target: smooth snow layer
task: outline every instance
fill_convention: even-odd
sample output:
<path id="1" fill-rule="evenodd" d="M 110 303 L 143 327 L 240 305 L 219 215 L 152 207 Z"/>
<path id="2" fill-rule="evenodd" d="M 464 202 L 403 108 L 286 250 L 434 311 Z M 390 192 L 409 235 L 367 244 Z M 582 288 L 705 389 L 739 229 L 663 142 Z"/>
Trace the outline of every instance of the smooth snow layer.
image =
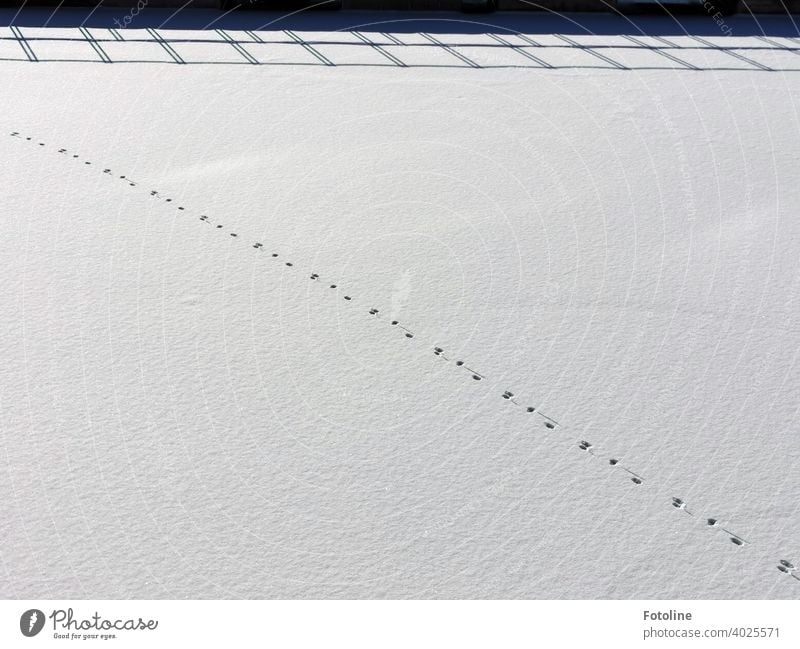
<path id="1" fill-rule="evenodd" d="M 170 44 L 178 56 L 219 65 L 48 63 L 70 49 L 101 58 L 86 41 L 32 42 L 40 62 L 2 61 L 3 173 L 0 411 L 0 597 L 113 598 L 192 597 L 797 598 L 800 581 L 775 569 L 781 558 L 800 564 L 798 401 L 800 193 L 797 164 L 799 75 L 767 71 L 713 47 L 665 49 L 693 66 L 744 69 L 699 71 L 648 49 L 604 37 L 609 59 L 635 69 L 621 70 L 581 46 L 523 46 L 551 65 L 588 65 L 590 69 L 548 69 L 508 45 L 493 49 L 462 34 L 435 35 L 440 44 L 380 43 L 402 66 L 368 43 L 315 32 L 316 46 L 271 41 L 242 46 L 262 65 L 254 65 L 228 42 Z M 113 60 L 173 60 L 157 41 L 103 42 Z M 760 41 L 745 57 L 797 56 Z M 185 40 L 216 40 L 203 33 L 184 32 Z"/>

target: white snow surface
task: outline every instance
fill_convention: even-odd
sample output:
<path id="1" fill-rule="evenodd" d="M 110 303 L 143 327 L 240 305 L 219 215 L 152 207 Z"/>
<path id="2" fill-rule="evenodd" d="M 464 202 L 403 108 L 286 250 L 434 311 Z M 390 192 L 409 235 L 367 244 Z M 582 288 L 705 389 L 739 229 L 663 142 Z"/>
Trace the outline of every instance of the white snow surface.
<path id="1" fill-rule="evenodd" d="M 763 70 L 717 49 L 692 48 L 692 65 L 706 66 L 706 55 L 729 56 L 731 69 L 691 70 L 645 47 L 623 51 L 628 68 L 653 59 L 659 66 L 620 70 L 578 47 L 488 46 L 455 33 L 429 48 L 405 33 L 382 48 L 415 62 L 400 67 L 367 43 L 304 33 L 335 64 L 336 48 L 355 65 L 324 65 L 298 43 L 253 44 L 252 57 L 281 65 L 223 64 L 237 49 L 199 31 L 186 58 L 226 54 L 218 65 L 178 65 L 152 42 L 114 41 L 115 60 L 128 50 L 161 63 L 50 62 L 44 53 L 68 60 L 67 39 L 41 48 L 40 62 L 1 60 L 3 217 L 0 221 L 0 598 L 798 598 L 800 581 L 775 569 L 781 558 L 800 566 L 798 382 L 800 262 L 798 72 Z M 512 48 L 528 47 L 548 63 L 594 58 L 589 68 L 547 69 Z M 483 56 L 477 69 L 448 52 L 461 46 Z M 800 55 L 753 39 L 754 45 L 799 62 Z"/>

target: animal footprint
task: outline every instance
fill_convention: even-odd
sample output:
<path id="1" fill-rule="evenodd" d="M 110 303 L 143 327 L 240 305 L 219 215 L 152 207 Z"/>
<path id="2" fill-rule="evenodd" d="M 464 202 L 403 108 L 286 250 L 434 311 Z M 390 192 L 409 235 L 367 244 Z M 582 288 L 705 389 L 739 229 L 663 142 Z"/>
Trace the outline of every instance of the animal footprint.
<path id="1" fill-rule="evenodd" d="M 473 379 L 479 381 L 486 377 L 480 374 L 474 370 L 469 367 L 465 365 L 463 361 L 456 361 L 456 366 L 463 367 L 471 373 Z"/>
<path id="2" fill-rule="evenodd" d="M 778 570 L 787 575 L 792 577 L 800 582 L 800 575 L 796 574 L 797 569 L 790 561 L 782 559 L 777 566 Z"/>
<path id="3" fill-rule="evenodd" d="M 409 339 L 414 337 L 414 335 L 410 330 L 403 326 L 396 320 L 392 320 L 391 323 L 393 326 L 397 326 L 405 332 L 405 337 Z"/>
<path id="4" fill-rule="evenodd" d="M 747 542 L 740 536 L 723 527 L 716 518 L 706 518 L 707 526 L 723 532 L 727 535 L 729 539 L 734 545 L 741 546 L 745 545 Z"/>
<path id="5" fill-rule="evenodd" d="M 629 478 L 634 484 L 639 485 L 643 484 L 643 478 L 625 467 L 621 467 L 625 472 L 629 474 Z"/>
<path id="6" fill-rule="evenodd" d="M 514 397 L 514 393 L 510 391 L 504 391 L 502 395 L 503 398 L 518 406 L 520 404 L 512 397 Z"/>
<path id="7" fill-rule="evenodd" d="M 683 511 L 690 515 L 694 515 L 687 509 L 686 503 L 681 499 L 676 497 L 672 497 L 672 503 L 673 507 Z"/>
<path id="8" fill-rule="evenodd" d="M 734 545 L 741 546 L 747 543 L 743 538 L 729 530 L 720 526 L 720 530 L 727 534 L 730 540 Z"/>
<path id="9" fill-rule="evenodd" d="M 631 481 L 632 482 L 637 485 L 643 484 L 644 480 L 641 476 L 637 474 L 628 468 L 620 464 L 619 460 L 616 458 L 611 458 L 608 460 L 610 467 L 618 467 L 626 473 Z M 593 454 L 591 450 L 587 449 L 583 449 L 591 453 Z M 582 442 L 582 444 L 588 444 L 588 442 Z M 591 448 L 591 444 L 589 444 L 589 448 Z"/>

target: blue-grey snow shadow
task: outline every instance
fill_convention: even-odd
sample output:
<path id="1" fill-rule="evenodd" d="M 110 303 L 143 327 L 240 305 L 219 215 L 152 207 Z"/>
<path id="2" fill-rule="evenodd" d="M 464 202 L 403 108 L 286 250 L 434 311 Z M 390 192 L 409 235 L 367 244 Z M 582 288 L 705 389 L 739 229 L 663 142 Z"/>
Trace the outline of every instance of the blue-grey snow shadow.
<path id="1" fill-rule="evenodd" d="M 422 12 L 365 11 L 325 12 L 306 11 L 290 15 L 285 13 L 262 11 L 234 11 L 229 13 L 208 9 L 175 10 L 169 9 L 146 8 L 129 24 L 130 28 L 274 30 L 321 31 L 344 31 L 442 34 L 447 33 L 472 34 L 555 33 L 567 35 L 631 35 L 674 36 L 681 35 L 714 36 L 724 35 L 713 18 L 705 15 L 672 16 L 652 15 L 637 15 L 623 16 L 601 13 L 585 13 L 555 14 L 544 12 L 503 12 L 486 15 L 471 15 L 443 12 L 428 13 Z M 24 27 L 78 27 L 115 28 L 130 10 L 124 7 L 91 9 L 85 8 L 27 8 L 19 12 L 13 8 L 0 9 L 0 25 L 14 25 Z M 724 19 L 733 36 L 780 36 L 795 37 L 799 35 L 798 24 L 792 16 L 740 14 Z"/>

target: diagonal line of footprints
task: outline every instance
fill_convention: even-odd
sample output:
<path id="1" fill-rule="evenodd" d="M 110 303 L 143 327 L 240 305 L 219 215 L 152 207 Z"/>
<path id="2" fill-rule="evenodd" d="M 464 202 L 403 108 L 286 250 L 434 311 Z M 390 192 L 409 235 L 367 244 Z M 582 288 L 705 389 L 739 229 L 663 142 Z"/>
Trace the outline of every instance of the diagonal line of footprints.
<path id="1" fill-rule="evenodd" d="M 638 486 L 643 485 L 645 480 L 642 476 L 623 464 L 617 456 L 600 453 L 593 443 L 581 439 L 577 444 L 577 448 L 622 474 L 634 484 Z M 548 430 L 561 429 L 561 424 L 535 406 L 521 404 L 515 393 L 509 390 L 504 390 L 501 395 L 502 399 L 527 413 L 538 416 L 540 423 Z M 470 367 L 462 360 L 457 360 L 447 355 L 444 349 L 435 345 L 432 349 L 436 358 L 453 365 L 477 382 L 484 382 L 492 388 L 492 384 L 485 375 Z M 744 538 L 725 527 L 714 517 L 705 517 L 705 527 L 724 534 L 736 546 L 750 545 Z M 404 339 L 415 339 L 415 333 L 396 319 L 389 320 L 382 317 L 378 308 L 371 307 L 367 314 L 403 332 Z M 780 559 L 776 567 L 784 575 L 800 582 L 800 569 L 789 560 Z M 698 517 L 680 497 L 672 497 L 670 504 L 677 510 L 691 517 Z M 115 175 L 110 168 L 103 168 L 102 173 L 116 179 L 121 180 L 131 187 L 137 187 L 142 185 L 125 175 Z M 152 198 L 173 204 L 173 199 L 152 188 L 148 193 Z M 328 283 L 329 290 L 340 292 L 345 301 L 354 302 L 353 296 L 344 293 L 338 283 Z M 208 215 L 200 215 L 199 220 L 220 230 L 224 230 L 224 224 L 211 220 Z M 57 153 L 80 161 L 80 155 L 72 153 L 64 148 L 58 148 Z M 9 136 L 34 143 L 33 137 L 23 135 L 15 131 Z M 267 252 L 262 242 L 254 242 L 251 247 L 260 252 Z M 311 281 L 322 283 L 322 277 L 315 272 L 309 275 Z M 273 252 L 270 258 L 280 261 L 280 254 Z M 238 233 L 228 231 L 229 237 L 238 238 Z M 295 267 L 291 261 L 284 261 L 285 267 Z M 185 211 L 184 206 L 176 205 L 177 211 Z M 36 142 L 41 148 L 46 146 L 44 142 Z M 91 161 L 83 160 L 85 165 L 92 165 Z"/>

